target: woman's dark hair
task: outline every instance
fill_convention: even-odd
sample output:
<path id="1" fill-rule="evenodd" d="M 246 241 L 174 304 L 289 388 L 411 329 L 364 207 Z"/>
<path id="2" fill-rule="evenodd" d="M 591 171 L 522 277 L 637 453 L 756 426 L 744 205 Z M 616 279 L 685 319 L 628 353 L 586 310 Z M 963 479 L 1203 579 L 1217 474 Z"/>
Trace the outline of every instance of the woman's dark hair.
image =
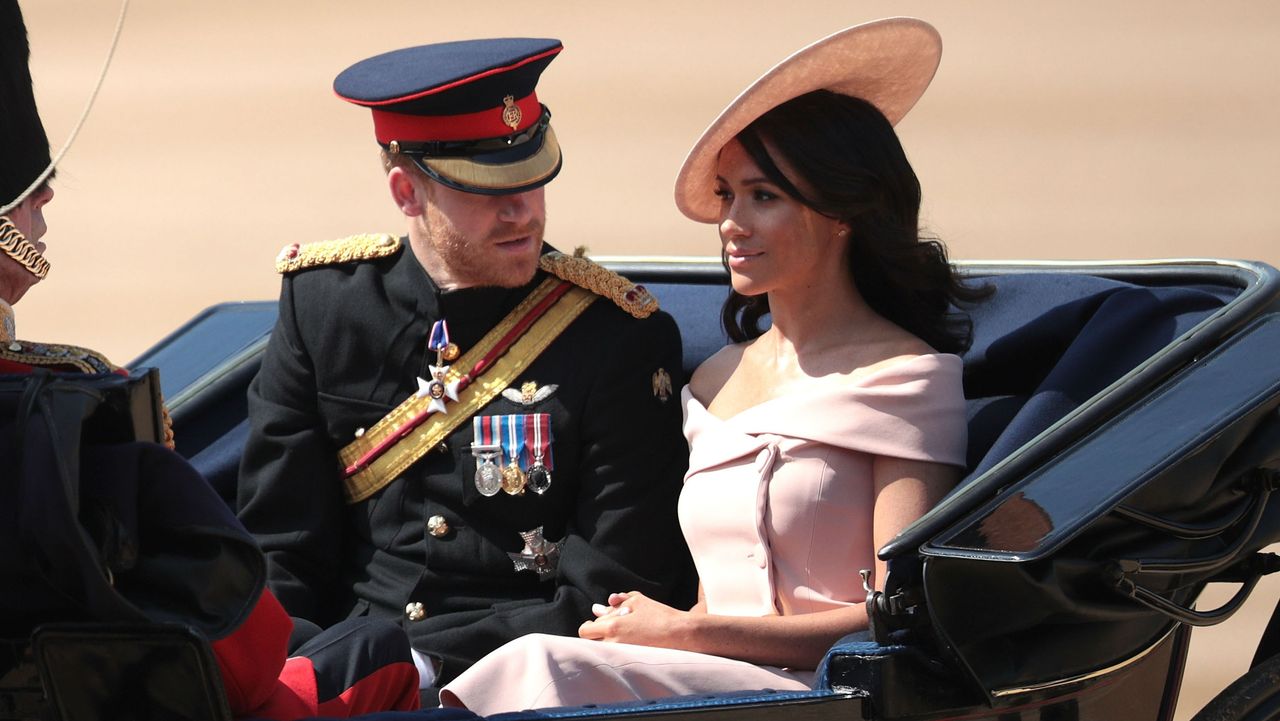
<path id="1" fill-rule="evenodd" d="M 954 303 L 975 301 L 989 294 L 989 289 L 966 287 L 956 278 L 941 241 L 919 236 L 920 184 L 890 123 L 874 105 L 861 99 L 819 89 L 770 109 L 736 136 L 765 176 L 786 194 L 819 213 L 846 223 L 850 229 L 849 273 L 859 292 L 873 310 L 942 352 L 960 353 L 970 345 L 971 325 L 967 315 L 950 310 Z M 760 336 L 759 320 L 769 312 L 767 295 L 745 296 L 732 290 L 722 310 L 722 322 L 731 340 L 739 342 Z M 768 148 L 774 149 L 810 191 L 802 192 L 780 171 Z"/>

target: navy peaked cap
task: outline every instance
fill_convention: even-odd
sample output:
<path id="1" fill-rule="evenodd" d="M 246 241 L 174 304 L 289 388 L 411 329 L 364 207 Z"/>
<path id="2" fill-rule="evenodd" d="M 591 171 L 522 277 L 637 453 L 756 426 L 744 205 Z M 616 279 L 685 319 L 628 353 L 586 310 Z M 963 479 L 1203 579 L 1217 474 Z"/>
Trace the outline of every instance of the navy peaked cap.
<path id="1" fill-rule="evenodd" d="M 346 101 L 372 109 L 377 142 L 392 155 L 403 154 L 411 158 L 430 178 L 456 189 L 483 194 L 506 194 L 526 191 L 547 183 L 560 171 L 561 152 L 549 124 L 550 112 L 538 100 L 535 90 L 540 74 L 563 48 L 555 39 L 506 38 L 447 42 L 397 50 L 362 60 L 343 71 L 334 81 L 334 92 Z"/>

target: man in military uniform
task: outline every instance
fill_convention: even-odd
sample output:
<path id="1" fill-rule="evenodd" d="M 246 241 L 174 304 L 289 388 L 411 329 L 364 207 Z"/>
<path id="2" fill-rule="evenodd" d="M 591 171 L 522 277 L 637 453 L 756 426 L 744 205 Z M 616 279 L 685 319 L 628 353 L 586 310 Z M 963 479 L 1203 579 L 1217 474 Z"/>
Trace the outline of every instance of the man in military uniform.
<path id="1" fill-rule="evenodd" d="M 373 235 L 283 249 L 276 263 L 283 276 L 278 322 L 249 396 L 250 436 L 241 467 L 238 513 L 268 554 L 271 586 L 290 612 L 322 626 L 363 614 L 398 616 L 405 622 L 425 686 L 447 682 L 484 654 L 511 639 L 533 631 L 571 635 L 613 591 L 637 590 L 680 604 L 691 568 L 676 518 L 676 501 L 687 460 L 679 401 L 664 389 L 680 387 L 681 351 L 677 328 L 646 291 L 585 259 L 561 254 L 543 244 L 544 189 L 561 168 L 560 148 L 535 88 L 538 76 L 562 48 L 556 40 L 508 39 L 445 43 L 396 51 L 362 61 L 337 76 L 334 89 L 342 99 L 371 108 L 392 198 L 409 223 L 405 238 Z"/>
<path id="2" fill-rule="evenodd" d="M 47 228 L 43 211 L 55 194 L 48 182 L 53 175 L 49 142 L 36 106 L 28 63 L 29 47 L 21 11 L 16 2 L 6 0 L 0 7 L 0 153 L 0 329 L 0 373 L 24 373 L 37 367 L 76 372 L 108 372 L 116 369 L 99 354 L 79 347 L 17 341 L 13 307 L 31 288 L 45 277 L 51 267 L 43 255 L 45 245 L 42 240 Z"/>
<path id="3" fill-rule="evenodd" d="M 238 718 L 346 717 L 384 710 L 411 710 L 418 707 L 417 673 L 400 628 L 380 619 L 355 619 L 315 636 L 311 643 L 287 653 L 292 624 L 288 615 L 264 585 L 264 561 L 254 542 L 200 475 L 177 454 L 153 444 L 85 440 L 70 459 L 43 434 L 27 434 L 16 466 L 13 449 L 0 449 L 0 468 L 5 468 L 7 514 L 0 535 L 10 559 L 5 614 L 10 629 L 27 630 L 47 621 L 110 622 L 181 621 L 208 638 L 225 690 L 226 707 Z M 21 10 L 15 0 L 0 1 L 0 173 L 0 373 L 16 375 L 55 370 L 59 379 L 82 380 L 80 374 L 127 373 L 96 352 L 74 346 L 16 340 L 12 306 L 49 271 L 42 240 L 47 228 L 42 211 L 54 194 L 48 183 L 53 174 L 49 144 L 35 102 L 28 63 L 29 44 Z M 119 689 L 93 687 L 93 679 L 71 693 L 81 700 L 103 697 Z M 23 389 L 50 404 L 50 396 L 38 395 L 43 377 L 27 378 Z M 0 417 L 0 430 L 12 434 L 25 417 Z M 40 422 L 79 423 L 80 418 L 55 414 Z M 129 705 L 139 703 L 137 688 L 130 688 Z M 174 577 L 175 563 L 192 573 Z M 59 679 L 61 687 L 75 687 L 74 679 Z M 49 564 L 60 565 L 58 574 L 47 573 Z M 74 505 L 59 497 L 64 492 L 75 498 Z"/>

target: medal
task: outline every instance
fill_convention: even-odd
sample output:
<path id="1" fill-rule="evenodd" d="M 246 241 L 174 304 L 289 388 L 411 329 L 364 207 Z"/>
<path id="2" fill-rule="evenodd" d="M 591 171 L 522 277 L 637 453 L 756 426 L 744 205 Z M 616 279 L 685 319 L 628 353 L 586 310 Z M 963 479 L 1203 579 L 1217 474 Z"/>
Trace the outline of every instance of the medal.
<path id="1" fill-rule="evenodd" d="M 551 475 L 547 467 L 543 464 L 540 456 L 536 455 L 534 461 L 529 467 L 526 473 L 526 484 L 529 489 L 540 495 L 546 492 L 549 488 L 551 484 Z"/>
<path id="2" fill-rule="evenodd" d="M 476 488 L 483 496 L 490 497 L 495 495 L 502 489 L 503 475 L 496 463 L 498 453 L 494 451 L 493 455 L 482 455 L 480 464 L 477 468 L 475 479 Z"/>
<path id="3" fill-rule="evenodd" d="M 496 450 L 492 455 L 482 455 L 480 464 L 477 468 L 475 479 L 476 488 L 483 496 L 490 497 L 495 495 L 502 489 L 503 475 L 496 464 L 497 454 Z"/>
<path id="4" fill-rule="evenodd" d="M 505 420 L 506 432 L 506 440 L 504 449 L 510 459 L 510 463 L 502 469 L 502 490 L 511 495 L 519 495 L 523 494 L 526 481 L 526 477 L 520 466 L 520 462 L 524 448 L 524 426 L 521 420 L 521 416 L 513 415 L 500 417 Z"/>
<path id="5" fill-rule="evenodd" d="M 459 381 L 446 379 L 449 368 L 444 361 L 454 359 L 447 357 L 449 349 L 453 348 L 453 357 L 457 356 L 457 346 L 449 342 L 449 335 L 446 321 L 440 320 L 433 324 L 428 342 L 428 349 L 436 352 L 438 364 L 429 366 L 431 380 L 417 378 L 419 388 L 415 396 L 422 398 L 430 398 L 427 413 L 447 413 L 446 399 L 457 402 Z"/>
<path id="6" fill-rule="evenodd" d="M 523 494 L 526 481 L 525 475 L 513 459 L 511 463 L 503 467 L 501 474 L 501 489 L 510 495 L 519 495 Z"/>
<path id="7" fill-rule="evenodd" d="M 474 481 L 477 490 L 482 496 L 491 497 L 497 494 L 502 487 L 502 473 L 497 463 L 502 453 L 502 446 L 494 441 L 493 429 L 489 421 L 494 421 L 493 417 L 478 417 L 473 417 L 473 433 L 474 439 L 471 445 L 471 451 L 477 463 Z"/>
<path id="8" fill-rule="evenodd" d="M 472 453 L 476 460 L 475 484 L 477 488 L 484 496 L 492 496 L 501 490 L 512 496 L 523 495 L 527 488 L 540 495 L 550 489 L 552 468 L 550 415 L 545 413 L 473 417 Z"/>
<path id="9" fill-rule="evenodd" d="M 526 484 L 529 489 L 540 495 L 546 492 L 551 484 L 551 474 L 548 464 L 550 460 L 550 429 L 549 414 L 542 413 L 525 416 L 526 424 L 526 436 L 532 438 L 531 451 L 533 458 L 526 471 Z"/>
<path id="10" fill-rule="evenodd" d="M 538 528 L 520 533 L 525 545 L 519 553 L 508 553 L 517 572 L 528 570 L 536 572 L 540 580 L 546 580 L 554 576 L 556 572 L 561 548 L 563 540 L 554 543 L 547 541 L 543 535 L 543 526 Z"/>
<path id="11" fill-rule="evenodd" d="M 432 379 L 428 381 L 420 377 L 417 380 L 419 388 L 415 395 L 419 397 L 429 397 L 428 412 L 434 412 L 447 413 L 446 399 L 457 402 L 458 398 L 458 388 L 459 382 L 455 380 L 446 380 L 447 366 L 430 366 Z"/>

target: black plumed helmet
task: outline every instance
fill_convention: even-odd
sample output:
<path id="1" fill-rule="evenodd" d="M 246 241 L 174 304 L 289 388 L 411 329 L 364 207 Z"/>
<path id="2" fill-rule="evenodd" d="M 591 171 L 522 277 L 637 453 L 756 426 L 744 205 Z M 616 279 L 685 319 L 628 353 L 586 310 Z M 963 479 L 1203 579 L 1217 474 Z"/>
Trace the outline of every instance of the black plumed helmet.
<path id="1" fill-rule="evenodd" d="M 28 62 L 30 53 L 26 29 L 17 0 L 0 0 L 0 207 L 10 204 L 45 170 L 51 159 L 48 139 L 37 110 Z"/>

